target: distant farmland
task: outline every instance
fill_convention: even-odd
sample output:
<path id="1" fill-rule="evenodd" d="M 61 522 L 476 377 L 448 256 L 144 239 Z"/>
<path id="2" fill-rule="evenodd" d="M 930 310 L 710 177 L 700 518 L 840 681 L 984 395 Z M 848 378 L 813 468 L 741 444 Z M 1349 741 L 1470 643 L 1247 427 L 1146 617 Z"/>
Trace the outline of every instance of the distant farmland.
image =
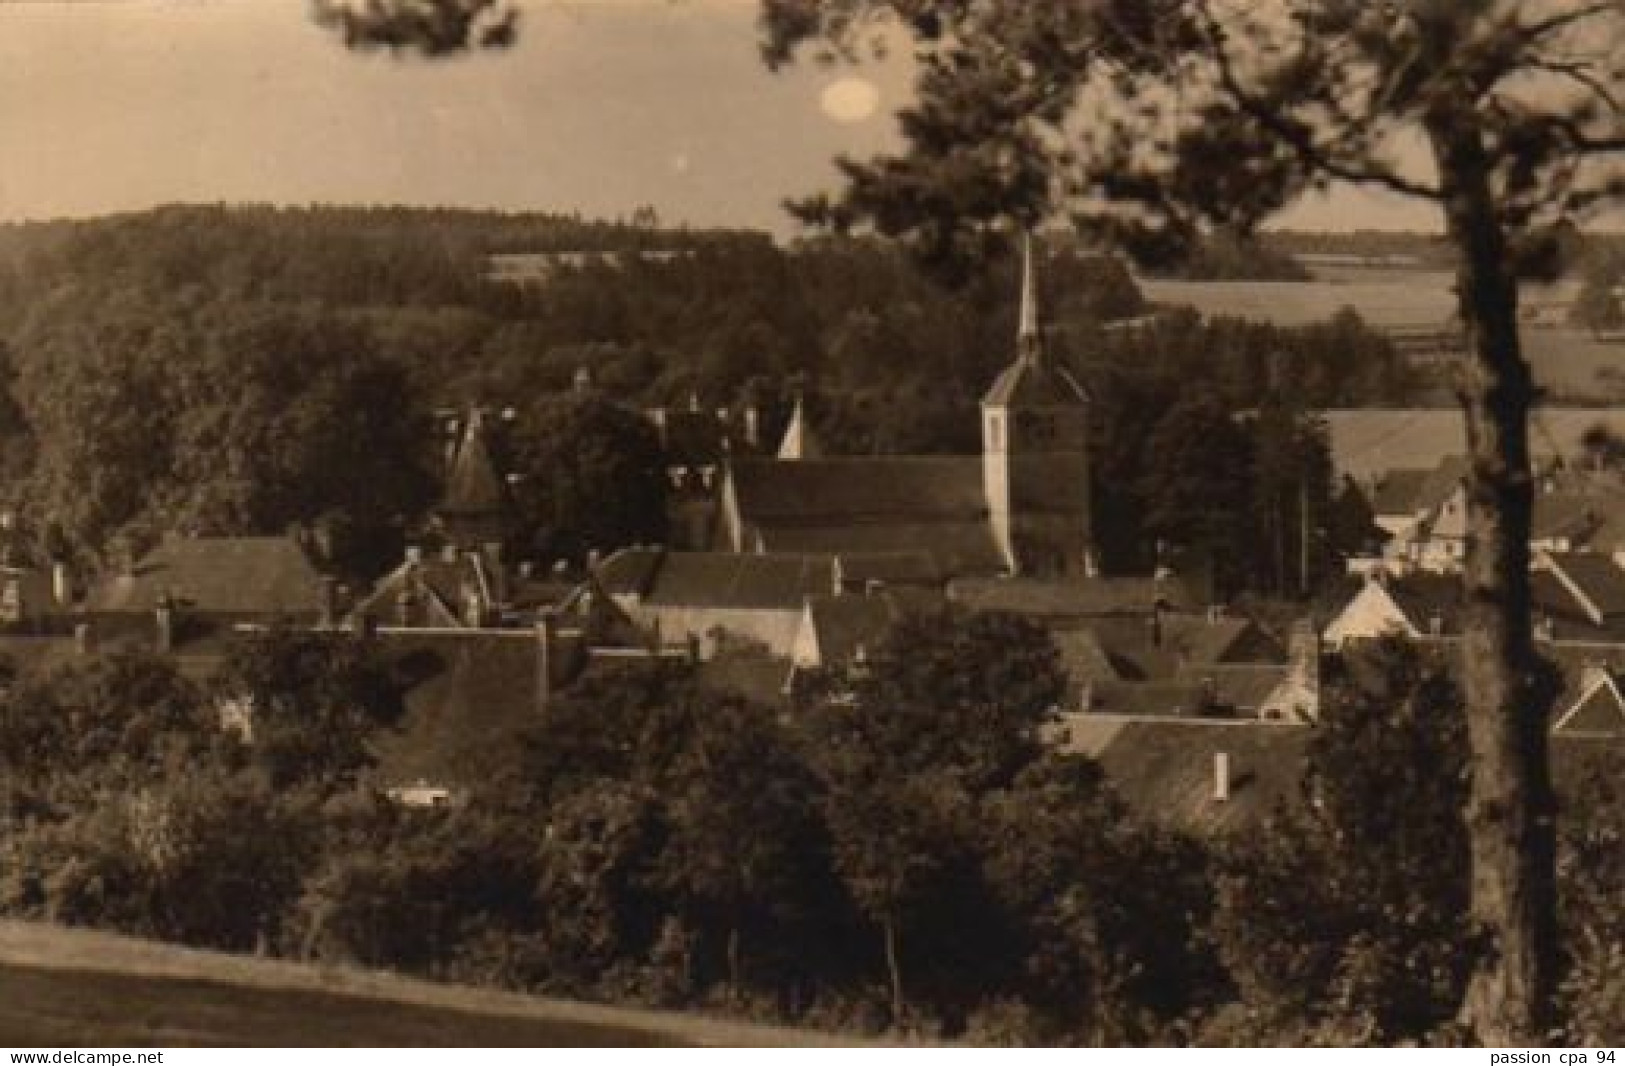
<path id="1" fill-rule="evenodd" d="M 1329 320 L 1344 308 L 1353 308 L 1367 324 L 1379 330 L 1401 332 L 1446 328 L 1455 310 L 1451 274 L 1433 270 L 1365 270 L 1347 275 L 1358 280 L 1326 279 L 1304 282 L 1137 280 L 1147 299 L 1163 306 L 1190 306 L 1206 317 L 1233 317 L 1295 328 Z M 1530 286 L 1525 291 L 1522 309 L 1539 320 L 1525 322 L 1522 333 L 1526 354 L 1534 367 L 1536 379 L 1549 390 L 1551 399 L 1573 402 L 1625 402 L 1625 343 L 1618 339 L 1599 340 L 1586 331 L 1561 325 L 1576 287 L 1572 281 L 1549 286 Z"/>

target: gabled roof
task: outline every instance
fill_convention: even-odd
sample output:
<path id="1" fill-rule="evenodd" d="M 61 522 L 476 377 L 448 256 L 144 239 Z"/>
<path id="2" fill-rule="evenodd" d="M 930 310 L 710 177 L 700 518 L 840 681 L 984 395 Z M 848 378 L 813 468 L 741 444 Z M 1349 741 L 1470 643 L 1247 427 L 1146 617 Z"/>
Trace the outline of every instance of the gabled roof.
<path id="1" fill-rule="evenodd" d="M 627 549 L 610 556 L 594 574 L 598 587 L 608 594 L 638 596 L 649 606 L 800 610 L 808 596 L 829 593 L 834 587 L 834 558 L 827 555 L 739 554 L 719 552 L 675 552 L 658 549 Z"/>
<path id="2" fill-rule="evenodd" d="M 952 581 L 948 589 L 949 598 L 972 610 L 1004 611 L 1035 616 L 1086 617 L 1123 613 L 1146 613 L 1159 604 L 1174 608 L 1191 606 L 1193 601 L 1181 582 L 1173 578 L 1139 577 L 1088 577 L 1059 580 L 1023 577 L 963 578 Z"/>
<path id="3" fill-rule="evenodd" d="M 350 613 L 351 618 L 369 618 L 390 625 L 397 619 L 402 592 L 410 592 L 423 614 L 421 625 L 457 627 L 465 623 L 460 614 L 465 588 L 477 579 L 470 560 L 462 556 L 452 562 L 436 557 L 405 562 L 378 581 L 371 592 L 354 606 Z"/>
<path id="4" fill-rule="evenodd" d="M 115 573 L 100 582 L 87 599 L 87 609 L 93 613 L 150 611 L 166 596 L 174 598 L 182 609 L 204 613 L 246 616 L 301 615 L 321 613 L 324 595 L 322 577 L 299 544 L 289 537 L 170 537 L 125 573 Z"/>
<path id="5" fill-rule="evenodd" d="M 798 396 L 777 452 L 777 458 L 781 461 L 798 461 L 823 457 L 825 449 L 812 430 L 804 411 L 802 399 Z"/>
<path id="6" fill-rule="evenodd" d="M 470 414 L 448 470 L 446 485 L 438 509 L 441 514 L 459 516 L 485 516 L 502 513 L 507 503 L 506 486 L 498 469 L 481 415 L 477 410 Z"/>
<path id="7" fill-rule="evenodd" d="M 1416 572 L 1388 579 L 1385 588 L 1391 599 L 1417 632 L 1423 635 L 1435 635 L 1434 619 L 1438 621 L 1438 636 L 1460 635 L 1465 607 L 1465 594 L 1461 578 L 1455 575 Z"/>
<path id="8" fill-rule="evenodd" d="M 1098 759 L 1110 783 L 1135 813 L 1159 824 L 1199 832 L 1222 833 L 1253 828 L 1279 804 L 1296 801 L 1310 731 L 1309 727 L 1220 719 L 1120 719 L 1114 729 L 1088 729 Z M 1215 799 L 1215 756 L 1221 752 L 1228 756 L 1230 785 L 1227 800 Z"/>
<path id="9" fill-rule="evenodd" d="M 379 760 L 378 772 L 386 785 L 405 785 L 421 780 L 451 787 L 466 787 L 487 780 L 513 763 L 518 738 L 540 715 L 537 638 L 529 631 L 470 630 L 464 633 L 389 631 L 379 633 L 380 651 L 387 657 L 403 690 L 403 716 L 394 726 L 380 731 L 373 744 Z"/>
<path id="10" fill-rule="evenodd" d="M 833 588 L 833 560 L 826 556 L 749 555 L 722 553 L 666 553 L 644 602 L 653 605 L 749 609 L 800 609 L 808 595 L 823 592 Z"/>
<path id="11" fill-rule="evenodd" d="M 859 648 L 873 650 L 898 619 L 905 615 L 939 608 L 944 602 L 940 595 L 916 590 L 887 590 L 868 595 L 820 595 L 808 597 L 807 605 L 820 657 L 825 666 L 853 661 Z"/>
<path id="12" fill-rule="evenodd" d="M 1217 705 L 1237 711 L 1249 713 L 1258 711 L 1287 679 L 1291 671 L 1291 666 L 1282 664 L 1211 664 L 1200 669 L 1203 679 L 1212 682 L 1212 698 Z"/>
<path id="13" fill-rule="evenodd" d="M 853 552 L 841 553 L 838 558 L 839 576 L 843 584 L 849 587 L 862 587 L 874 581 L 887 586 L 934 587 L 942 582 L 942 574 L 938 562 L 930 551 L 921 549 L 881 552 Z"/>
<path id="14" fill-rule="evenodd" d="M 1388 470 L 1376 481 L 1370 505 L 1375 514 L 1389 517 L 1410 516 L 1434 510 L 1459 488 L 1468 471 L 1468 464 L 1462 455 L 1446 455 L 1433 467 L 1400 468 Z"/>
<path id="15" fill-rule="evenodd" d="M 1060 656 L 1061 664 L 1075 685 L 1120 679 L 1118 672 L 1092 626 L 1068 626 L 1050 630 L 1050 637 Z"/>
<path id="16" fill-rule="evenodd" d="M 1568 590 L 1587 617 L 1596 625 L 1604 625 L 1608 619 L 1625 614 L 1625 573 L 1606 556 L 1583 552 L 1544 552 L 1540 557 L 1560 583 Z"/>
<path id="17" fill-rule="evenodd" d="M 1024 407 L 1073 407 L 1088 404 L 1087 392 L 1066 369 L 1055 365 L 1049 359 L 1018 359 L 1001 372 L 982 399 L 983 406 Z"/>
<path id="18" fill-rule="evenodd" d="M 1531 541 L 1539 541 L 1564 536 L 1578 542 L 1583 541 L 1601 524 L 1598 501 L 1593 494 L 1581 492 L 1556 491 L 1537 494 L 1534 499 L 1531 520 Z"/>
<path id="19" fill-rule="evenodd" d="M 748 524 L 852 524 L 870 520 L 930 521 L 949 518 L 984 519 L 987 513 L 981 457 L 939 456 L 880 456 L 807 459 L 791 463 L 772 460 L 742 460 L 731 463 L 731 480 L 742 518 Z"/>
<path id="20" fill-rule="evenodd" d="M 1402 468 L 1387 471 L 1375 484 L 1370 503 L 1373 512 L 1380 516 L 1397 516 L 1412 517 L 1420 508 L 1420 502 L 1431 472 L 1424 468 Z"/>
<path id="21" fill-rule="evenodd" d="M 895 555 L 916 551 L 923 545 L 929 551 L 932 569 L 939 575 L 1000 573 L 1006 564 L 994 540 L 990 524 L 984 519 L 948 519 L 913 521 L 834 521 L 815 525 L 765 522 L 750 527 L 761 549 L 770 553 L 821 554 L 846 557 Z"/>
<path id="22" fill-rule="evenodd" d="M 1429 471 L 1421 490 L 1420 506 L 1431 511 L 1440 506 L 1461 488 L 1470 472 L 1470 465 L 1465 456 L 1452 454 L 1444 457 Z"/>
<path id="23" fill-rule="evenodd" d="M 650 547 L 633 547 L 618 550 L 603 559 L 591 576 L 601 591 L 613 596 L 622 595 L 642 596 L 647 592 L 651 581 L 665 554 L 665 549 Z"/>
<path id="24" fill-rule="evenodd" d="M 1120 676 L 1129 681 L 1169 681 L 1179 678 L 1190 681 L 1189 671 L 1224 663 L 1236 663 L 1258 655 L 1265 664 L 1277 664 L 1284 660 L 1284 653 L 1270 641 L 1257 638 L 1256 626 L 1245 618 L 1173 613 L 1165 611 L 1157 615 L 1121 615 L 1099 618 L 1089 623 Z"/>
<path id="25" fill-rule="evenodd" d="M 995 573 L 1004 569 L 1004 559 L 992 535 L 979 456 L 884 456 L 807 459 L 791 462 L 743 460 L 730 464 L 727 493 L 737 506 L 737 516 L 746 547 L 777 553 L 864 554 L 928 551 L 940 573 Z"/>
<path id="26" fill-rule="evenodd" d="M 1613 671 L 1594 671 L 1590 687 L 1578 694 L 1577 698 L 1560 714 L 1552 727 L 1552 732 L 1558 734 L 1625 737 L 1625 696 L 1621 692 L 1619 680 Z"/>

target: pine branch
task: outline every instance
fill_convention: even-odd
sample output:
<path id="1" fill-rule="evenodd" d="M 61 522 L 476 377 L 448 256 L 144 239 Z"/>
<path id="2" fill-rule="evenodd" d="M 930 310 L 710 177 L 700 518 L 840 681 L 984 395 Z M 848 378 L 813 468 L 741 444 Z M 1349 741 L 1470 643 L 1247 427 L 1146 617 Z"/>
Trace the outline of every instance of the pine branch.
<path id="1" fill-rule="evenodd" d="M 1281 140 L 1296 153 L 1305 166 L 1333 178 L 1355 184 L 1378 186 L 1410 197 L 1438 201 L 1442 195 L 1438 188 L 1403 176 L 1385 168 L 1375 166 L 1365 167 L 1337 157 L 1332 150 L 1318 141 L 1310 127 L 1269 103 L 1243 85 L 1223 41 L 1224 33 L 1204 2 L 1198 5 L 1222 87 L 1247 115 Z"/>

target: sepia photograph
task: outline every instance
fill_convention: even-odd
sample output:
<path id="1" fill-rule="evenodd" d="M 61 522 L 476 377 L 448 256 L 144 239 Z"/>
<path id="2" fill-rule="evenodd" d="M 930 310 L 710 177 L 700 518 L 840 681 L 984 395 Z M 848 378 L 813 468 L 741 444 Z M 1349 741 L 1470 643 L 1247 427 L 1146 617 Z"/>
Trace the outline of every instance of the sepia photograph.
<path id="1" fill-rule="evenodd" d="M 155 1065 L 200 1048 L 1583 1048 L 1601 1066 L 1625 1043 L 1625 0 L 0 0 L 0 1040 L 12 1063 Z"/>

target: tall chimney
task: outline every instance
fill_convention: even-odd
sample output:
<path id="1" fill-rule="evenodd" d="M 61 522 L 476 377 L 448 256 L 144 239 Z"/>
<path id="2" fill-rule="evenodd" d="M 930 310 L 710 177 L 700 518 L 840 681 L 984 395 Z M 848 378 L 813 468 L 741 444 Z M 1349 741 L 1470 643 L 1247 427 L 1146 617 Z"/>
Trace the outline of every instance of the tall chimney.
<path id="1" fill-rule="evenodd" d="M 323 628 L 331 628 L 337 625 L 339 612 L 338 595 L 338 582 L 332 575 L 323 575 L 321 579 L 321 597 L 319 625 Z"/>
<path id="2" fill-rule="evenodd" d="M 1229 799 L 1231 787 L 1230 762 L 1228 752 L 1215 752 L 1214 759 L 1214 801 L 1222 803 Z"/>
<path id="3" fill-rule="evenodd" d="M 64 560 L 58 560 L 52 563 L 52 580 L 53 596 L 57 605 L 65 608 L 71 606 L 73 601 L 73 590 L 71 574 L 68 563 Z"/>
<path id="4" fill-rule="evenodd" d="M 553 684 L 554 660 L 556 656 L 556 640 L 555 621 L 552 614 L 544 611 L 538 618 L 535 628 L 536 658 L 535 695 L 535 709 L 539 715 L 547 713 Z"/>
<path id="5" fill-rule="evenodd" d="M 158 600 L 155 608 L 156 650 L 163 655 L 173 651 L 174 637 L 174 613 L 173 600 L 166 594 Z"/>

